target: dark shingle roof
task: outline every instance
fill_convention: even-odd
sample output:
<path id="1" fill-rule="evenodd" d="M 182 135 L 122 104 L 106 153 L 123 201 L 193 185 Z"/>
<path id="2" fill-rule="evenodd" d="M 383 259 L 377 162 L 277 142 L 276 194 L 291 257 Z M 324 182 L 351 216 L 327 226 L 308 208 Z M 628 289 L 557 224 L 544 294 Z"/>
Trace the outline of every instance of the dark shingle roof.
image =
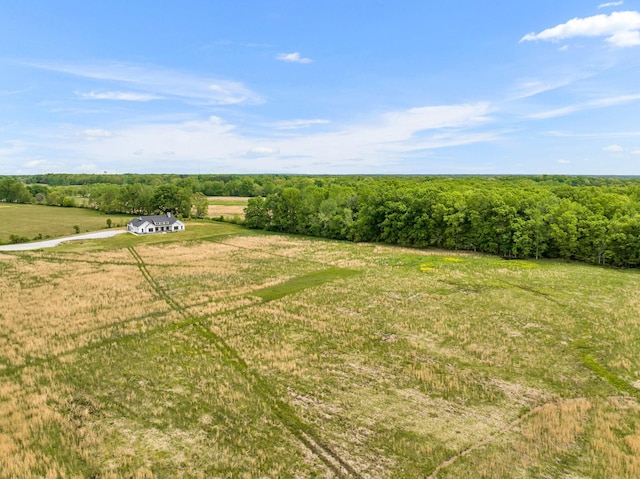
<path id="1" fill-rule="evenodd" d="M 129 222 L 134 226 L 137 227 L 148 221 L 149 222 L 155 225 L 172 225 L 178 221 L 176 217 L 172 216 L 162 215 L 151 215 L 147 216 L 143 216 L 134 219 Z"/>

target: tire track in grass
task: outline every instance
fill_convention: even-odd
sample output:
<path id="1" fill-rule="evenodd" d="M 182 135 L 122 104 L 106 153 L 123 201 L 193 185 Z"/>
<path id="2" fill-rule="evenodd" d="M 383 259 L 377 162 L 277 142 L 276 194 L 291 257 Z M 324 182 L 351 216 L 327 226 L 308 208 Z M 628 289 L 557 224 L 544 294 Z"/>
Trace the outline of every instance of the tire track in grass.
<path id="1" fill-rule="evenodd" d="M 593 349 L 585 338 L 579 338 L 577 339 L 571 339 L 570 346 L 572 350 L 576 352 L 582 364 L 598 377 L 620 392 L 640 400 L 640 390 L 621 377 L 612 372 L 598 362 L 592 350 Z M 567 312 L 570 317 L 577 318 L 577 323 L 582 325 L 581 331 L 589 331 L 589 325 L 581 313 L 575 310 L 568 304 L 562 302 L 554 298 L 548 293 L 540 291 L 525 285 L 508 282 L 504 280 L 499 280 L 512 287 L 518 288 L 529 293 L 539 296 L 551 302 Z"/>
<path id="2" fill-rule="evenodd" d="M 622 394 L 622 396 L 605 396 L 609 398 L 622 397 L 640 400 L 640 391 L 623 379 L 608 370 L 597 362 L 591 353 L 587 343 L 584 339 L 572 340 L 572 348 L 579 353 L 580 361 L 596 375 Z M 450 466 L 462 457 L 466 456 L 504 435 L 541 410 L 546 405 L 555 403 L 559 401 L 552 401 L 534 407 L 525 412 L 505 427 L 493 433 L 476 443 L 456 454 L 436 467 L 426 479 L 437 479 L 437 475 L 441 470 Z M 559 301 L 549 294 L 530 287 L 501 280 L 505 284 L 544 298 L 570 313 L 572 317 L 580 317 L 570 306 Z M 570 398 L 573 399 L 591 399 L 595 396 L 580 398 Z"/>
<path id="3" fill-rule="evenodd" d="M 454 463 L 459 459 L 472 453 L 478 449 L 494 441 L 510 432 L 529 418 L 542 410 L 546 406 L 553 404 L 557 404 L 562 401 L 569 400 L 573 401 L 583 399 L 588 401 L 595 398 L 617 399 L 615 398 L 635 399 L 631 396 L 625 395 L 612 395 L 610 396 L 596 396 L 574 397 L 562 399 L 558 399 L 540 404 L 526 411 L 506 426 L 488 435 L 488 436 L 451 457 L 437 466 L 426 479 L 438 479 L 437 474 Z"/>
<path id="4" fill-rule="evenodd" d="M 252 370 L 243 358 L 221 337 L 204 324 L 206 320 L 202 318 L 190 318 L 187 312 L 172 298 L 167 294 L 147 269 L 143 259 L 133 247 L 127 247 L 136 262 L 138 267 L 145 279 L 154 291 L 174 310 L 184 318 L 186 325 L 191 325 L 200 336 L 214 345 L 221 354 L 225 363 L 232 367 L 252 388 L 254 393 L 266 404 L 270 407 L 274 415 L 286 428 L 297 439 L 335 474 L 339 477 L 351 477 L 358 478 L 363 477 L 352 466 L 320 439 L 310 426 L 301 420 L 290 405 L 281 399 L 273 388 L 256 371 Z"/>
<path id="5" fill-rule="evenodd" d="M 437 476 L 440 471 L 450 466 L 462 457 L 466 456 L 504 435 L 512 430 L 533 415 L 542 409 L 547 403 L 541 404 L 525 412 L 505 427 L 489 435 L 483 439 L 461 451 L 437 466 L 427 478 L 428 479 L 437 479 Z"/>

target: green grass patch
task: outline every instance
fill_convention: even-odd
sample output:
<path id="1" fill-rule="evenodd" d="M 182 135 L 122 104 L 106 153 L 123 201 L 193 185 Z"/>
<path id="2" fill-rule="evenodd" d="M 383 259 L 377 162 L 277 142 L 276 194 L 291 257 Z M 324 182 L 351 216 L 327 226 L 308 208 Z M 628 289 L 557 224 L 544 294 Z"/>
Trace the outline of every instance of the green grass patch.
<path id="1" fill-rule="evenodd" d="M 359 273 L 358 271 L 339 268 L 332 268 L 315 272 L 294 278 L 282 283 L 255 291 L 252 294 L 261 298 L 266 301 L 273 301 L 304 290 L 310 288 L 316 287 L 328 282 L 334 281 L 340 279 L 344 279 L 355 275 Z"/>
<path id="2" fill-rule="evenodd" d="M 120 225 L 124 226 L 132 217 L 125 215 L 106 215 L 94 210 L 79 208 L 70 208 L 36 205 L 0 204 L 0 222 L 3 226 L 0 232 L 0 243 L 9 243 L 11 235 L 26 238 L 30 240 L 70 236 L 76 234 L 76 225 L 80 233 L 99 230 L 107 228 L 107 219 L 111 219 L 113 226 Z"/>
<path id="3" fill-rule="evenodd" d="M 55 249 L 62 252 L 95 252 L 112 250 L 143 245 L 157 245 L 196 241 L 210 241 L 218 237 L 222 237 L 241 233 L 244 229 L 240 226 L 223 223 L 203 222 L 186 222 L 186 231 L 174 233 L 144 235 L 138 236 L 128 233 L 105 239 L 92 239 L 81 241 L 70 242 L 59 246 Z"/>
<path id="4" fill-rule="evenodd" d="M 249 197 L 208 197 L 207 199 L 209 205 L 218 205 L 239 206 L 246 206 L 248 203 Z"/>

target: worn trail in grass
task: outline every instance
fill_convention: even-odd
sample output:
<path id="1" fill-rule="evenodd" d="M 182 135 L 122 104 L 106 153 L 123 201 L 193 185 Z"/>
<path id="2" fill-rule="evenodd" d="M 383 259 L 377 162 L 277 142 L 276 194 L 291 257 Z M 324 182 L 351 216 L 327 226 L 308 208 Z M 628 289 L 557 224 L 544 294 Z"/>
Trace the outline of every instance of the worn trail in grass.
<path id="1" fill-rule="evenodd" d="M 481 255 L 351 244 L 245 231 L 236 227 L 201 223 L 183 235 L 141 238 L 123 237 L 35 252 L 0 256 L 0 292 L 6 307 L 0 318 L 0 477 L 343 477 L 396 478 L 515 477 L 636 478 L 640 473 L 640 410 L 636 386 L 640 380 L 637 346 L 640 339 L 639 274 L 549 261 L 504 261 Z"/>
<path id="2" fill-rule="evenodd" d="M 145 279 L 156 293 L 169 304 L 171 308 L 178 312 L 186 319 L 191 319 L 194 328 L 200 336 L 208 340 L 218 349 L 226 363 L 232 366 L 234 370 L 250 384 L 255 395 L 271 407 L 274 414 L 291 433 L 296 437 L 331 470 L 339 477 L 360 477 L 359 473 L 326 444 L 320 440 L 309 425 L 300 420 L 289 405 L 278 397 L 268 383 L 243 360 L 236 351 L 225 342 L 223 338 L 213 332 L 208 328 L 202 325 L 202 320 L 197 318 L 188 318 L 188 313 L 164 291 L 149 272 L 143 260 L 133 247 L 128 247 Z M 357 272 L 348 270 L 332 269 L 313 274 L 303 276 L 295 281 L 290 281 L 279 286 L 259 290 L 254 294 L 266 301 L 277 299 L 309 287 L 315 286 Z"/>

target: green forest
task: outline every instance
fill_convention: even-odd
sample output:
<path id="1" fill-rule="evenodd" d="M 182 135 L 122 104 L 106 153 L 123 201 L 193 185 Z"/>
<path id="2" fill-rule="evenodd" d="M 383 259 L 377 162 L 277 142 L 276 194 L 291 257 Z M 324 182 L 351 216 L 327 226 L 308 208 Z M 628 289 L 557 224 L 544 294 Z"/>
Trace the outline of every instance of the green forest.
<path id="1" fill-rule="evenodd" d="M 640 263 L 640 177 L 515 176 L 301 176 L 279 175 L 91 175 L 51 174 L 0 179 L 0 201 L 88 207 L 108 213 L 143 214 L 168 211 L 183 217 L 206 217 L 207 196 L 252 196 L 245 211 L 245 225 L 252 228 L 360 242 L 376 242 L 415 247 L 433 247 L 491 253 L 508 259 L 529 258 L 558 258 L 619 267 L 638 267 Z"/>

